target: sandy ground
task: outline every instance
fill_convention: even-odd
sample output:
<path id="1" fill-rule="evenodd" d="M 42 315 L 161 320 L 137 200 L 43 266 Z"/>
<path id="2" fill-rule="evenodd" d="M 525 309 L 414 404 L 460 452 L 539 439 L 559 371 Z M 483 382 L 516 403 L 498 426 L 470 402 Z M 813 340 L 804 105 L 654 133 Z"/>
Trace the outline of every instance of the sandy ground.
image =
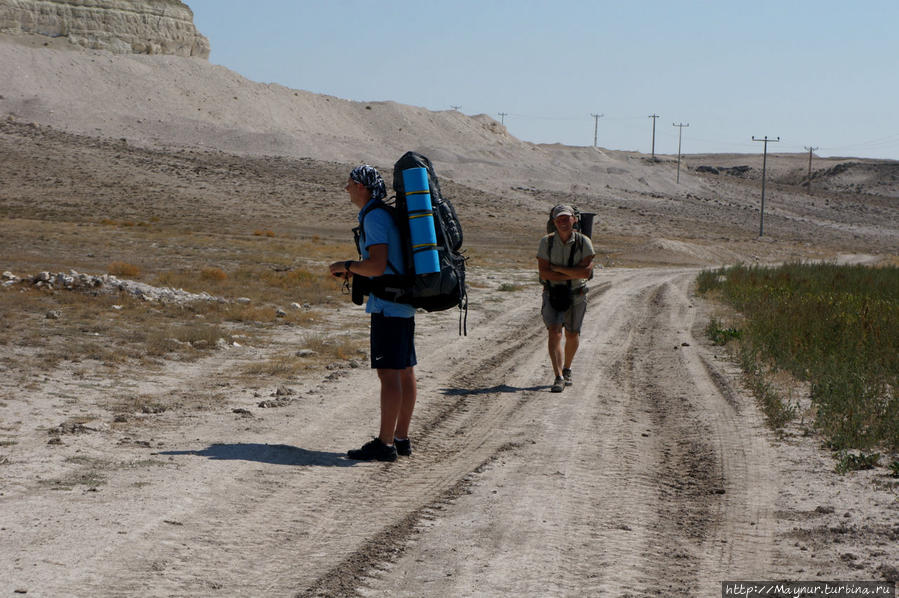
<path id="1" fill-rule="evenodd" d="M 574 369 L 577 383 L 559 396 L 548 392 L 549 371 L 534 288 L 484 303 L 471 316 L 469 337 L 457 336 L 454 313 L 419 317 L 420 399 L 415 421 L 415 454 L 394 464 L 360 464 L 343 459 L 344 450 L 363 441 L 377 415 L 371 371 L 348 368 L 289 383 L 299 397 L 284 408 L 260 409 L 258 395 L 229 381 L 228 371 L 261 355 L 254 349 L 233 349 L 223 355 L 132 379 L 129 389 L 154 394 L 219 392 L 226 398 L 216 410 L 191 413 L 177 409 L 116 425 L 106 412 L 111 382 L 100 374 L 72 380 L 60 372 L 46 374 L 38 392 L 4 387 L 5 436 L 18 439 L 3 469 L 0 559 L 6 591 L 27 590 L 29 595 L 139 596 L 292 595 L 436 596 L 717 595 L 725 579 L 882 579 L 897 562 L 896 490 L 882 470 L 839 477 L 813 437 L 774 438 L 739 383 L 735 368 L 703 339 L 704 309 L 689 290 L 695 269 L 606 269 L 591 283 L 590 314 Z M 46 427 L 80 416 L 90 421 L 83 433 L 64 435 L 62 445 L 48 445 Z"/>
<path id="2" fill-rule="evenodd" d="M 399 130 L 422 132 L 466 227 L 466 245 L 483 258 L 473 260 L 469 336 L 459 337 L 455 312 L 421 315 L 417 321 L 419 400 L 413 427 L 414 455 L 393 464 L 360 464 L 342 456 L 373 433 L 377 414 L 375 374 L 347 362 L 250 387 L 234 372 L 296 346 L 300 330 L 277 328 L 266 345 L 227 348 L 202 359 L 111 371 L 89 361 L 29 372 L 12 341 L 0 345 L 0 594 L 50 596 L 717 596 L 722 580 L 895 580 L 899 574 L 899 489 L 884 467 L 842 476 L 806 422 L 797 422 L 780 437 L 770 432 L 723 349 L 709 345 L 701 331 L 716 308 L 695 297 L 691 284 L 700 267 L 744 261 L 811 259 L 873 262 L 897 259 L 896 199 L 835 188 L 810 195 L 788 177 L 804 163 L 801 155 L 771 184 L 767 236 L 758 238 L 758 180 L 686 171 L 675 185 L 673 160 L 583 148 L 535 146 L 510 138 L 490 120 L 387 104 L 360 104 L 251 82 L 200 61 L 42 48 L 1 41 L 0 79 L 13 82 L 0 100 L 0 197 L 2 268 L 26 272 L 47 268 L 99 271 L 114 258 L 142 259 L 145 268 L 197 263 L 189 247 L 151 248 L 132 232 L 116 228 L 101 247 L 85 246 L 58 227 L 87 230 L 102 219 L 139 219 L 229 234 L 270 226 L 280 235 L 346 237 L 353 214 L 333 214 L 348 165 L 364 158 L 384 167 L 413 144 Z M 591 283 L 590 308 L 574 368 L 575 384 L 559 396 L 548 392 L 551 378 L 530 255 L 517 240 L 537 238 L 551 204 L 569 200 L 600 215 L 594 238 L 603 268 Z M 183 406 L 116 418 L 122 394 Z M 360 309 L 342 303 L 315 325 L 322 332 L 364 316 Z M 759 158 L 703 156 L 693 163 L 728 167 Z M 294 392 L 282 407 L 258 407 L 280 385 Z M 497 291 L 500 282 L 518 282 L 518 292 Z M 501 273 L 489 268 L 509 256 Z"/>

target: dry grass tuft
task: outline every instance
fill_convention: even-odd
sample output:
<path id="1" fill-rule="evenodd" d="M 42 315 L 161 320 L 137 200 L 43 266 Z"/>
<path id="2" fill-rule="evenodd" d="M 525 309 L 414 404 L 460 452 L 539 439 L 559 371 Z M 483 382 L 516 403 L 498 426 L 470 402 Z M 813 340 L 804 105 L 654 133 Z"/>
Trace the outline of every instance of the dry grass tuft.
<path id="1" fill-rule="evenodd" d="M 213 267 L 208 267 L 202 269 L 200 273 L 200 278 L 205 281 L 225 281 L 228 277 L 227 275 L 222 269 Z"/>
<path id="2" fill-rule="evenodd" d="M 332 359 L 348 360 L 361 355 L 365 353 L 364 342 L 358 339 L 351 338 L 347 335 L 343 334 L 339 335 L 326 335 L 318 333 L 314 333 L 307 336 L 301 344 L 301 348 L 313 350 L 320 356 Z"/>
<path id="3" fill-rule="evenodd" d="M 249 365 L 243 370 L 246 375 L 255 376 L 267 376 L 290 377 L 296 375 L 302 370 L 310 367 L 309 361 L 299 357 L 294 354 L 281 355 L 265 361 L 255 362 Z"/>
<path id="4" fill-rule="evenodd" d="M 137 266 L 126 262 L 116 261 L 109 264 L 107 271 L 110 275 L 122 277 L 133 278 L 138 277 L 141 273 L 141 269 Z"/>
<path id="5" fill-rule="evenodd" d="M 229 344 L 233 342 L 232 336 L 217 325 L 203 322 L 189 322 L 187 323 L 175 323 L 165 328 L 152 331 L 146 339 L 146 347 L 148 355 L 161 356 L 173 352 L 178 352 L 187 356 L 198 356 L 198 351 L 207 351 L 216 349 L 221 342 Z"/>

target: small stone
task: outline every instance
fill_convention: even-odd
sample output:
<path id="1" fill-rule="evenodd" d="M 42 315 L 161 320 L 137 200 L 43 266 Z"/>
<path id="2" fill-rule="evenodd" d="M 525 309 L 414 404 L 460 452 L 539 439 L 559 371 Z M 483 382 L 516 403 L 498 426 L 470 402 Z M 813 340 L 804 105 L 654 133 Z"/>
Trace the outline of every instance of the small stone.
<path id="1" fill-rule="evenodd" d="M 60 319 L 62 313 L 58 310 L 51 310 L 46 313 L 46 318 L 49 319 Z"/>
<path id="2" fill-rule="evenodd" d="M 310 357 L 314 356 L 318 354 L 316 351 L 309 349 L 301 349 L 296 352 L 297 357 Z"/>
<path id="3" fill-rule="evenodd" d="M 891 582 L 899 582 L 899 568 L 888 564 L 882 564 L 879 570 L 884 580 Z"/>
<path id="4" fill-rule="evenodd" d="M 244 305 L 251 303 L 251 299 L 246 297 L 241 297 L 236 299 L 236 303 Z"/>
<path id="5" fill-rule="evenodd" d="M 258 407 L 263 408 L 272 408 L 283 407 L 290 404 L 291 400 L 290 399 L 280 398 L 281 399 L 269 400 L 264 400 L 258 403 Z"/>

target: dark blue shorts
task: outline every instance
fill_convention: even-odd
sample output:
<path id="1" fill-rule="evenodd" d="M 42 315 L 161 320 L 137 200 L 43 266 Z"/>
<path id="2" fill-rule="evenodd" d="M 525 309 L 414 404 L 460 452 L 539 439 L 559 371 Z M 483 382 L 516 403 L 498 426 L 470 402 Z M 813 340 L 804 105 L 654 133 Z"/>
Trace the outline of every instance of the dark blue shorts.
<path id="1" fill-rule="evenodd" d="M 370 337 L 371 365 L 372 369 L 395 369 L 400 370 L 415 366 L 417 362 L 414 344 L 414 317 L 388 317 L 378 313 L 371 313 Z"/>

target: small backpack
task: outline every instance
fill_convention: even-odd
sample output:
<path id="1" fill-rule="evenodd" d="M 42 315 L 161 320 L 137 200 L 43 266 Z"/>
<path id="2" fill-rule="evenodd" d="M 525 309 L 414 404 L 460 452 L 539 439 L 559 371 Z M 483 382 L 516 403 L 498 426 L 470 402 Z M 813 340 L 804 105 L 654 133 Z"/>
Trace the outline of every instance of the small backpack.
<path id="1" fill-rule="evenodd" d="M 456 307 L 465 312 L 464 323 L 460 312 L 460 334 L 467 333 L 467 290 L 465 282 L 465 258 L 461 251 L 463 239 L 462 228 L 454 207 L 441 193 L 437 176 L 429 159 L 420 154 L 409 151 L 395 163 L 393 188 L 396 192 L 394 204 L 380 203 L 369 209 L 386 209 L 394 219 L 401 239 L 404 275 L 388 274 L 370 279 L 358 280 L 366 277 L 353 277 L 355 286 L 359 282 L 366 287 L 353 293 L 355 303 L 361 304 L 363 295 L 372 294 L 383 299 L 405 304 L 428 311 L 441 311 Z M 361 257 L 361 238 L 365 216 L 369 212 L 364 212 L 359 226 L 355 229 L 357 249 Z M 415 181 L 416 189 L 407 188 L 408 181 Z M 430 238 L 412 238 L 430 234 Z M 400 269 L 390 265 L 394 273 Z"/>
<path id="2" fill-rule="evenodd" d="M 594 219 L 597 214 L 589 212 L 582 212 L 577 208 L 573 206 L 575 222 L 573 229 L 582 233 L 588 237 L 592 237 L 592 231 Z M 556 233 L 557 229 L 552 218 L 552 212 L 555 207 L 550 210 L 546 226 L 546 233 Z"/>

